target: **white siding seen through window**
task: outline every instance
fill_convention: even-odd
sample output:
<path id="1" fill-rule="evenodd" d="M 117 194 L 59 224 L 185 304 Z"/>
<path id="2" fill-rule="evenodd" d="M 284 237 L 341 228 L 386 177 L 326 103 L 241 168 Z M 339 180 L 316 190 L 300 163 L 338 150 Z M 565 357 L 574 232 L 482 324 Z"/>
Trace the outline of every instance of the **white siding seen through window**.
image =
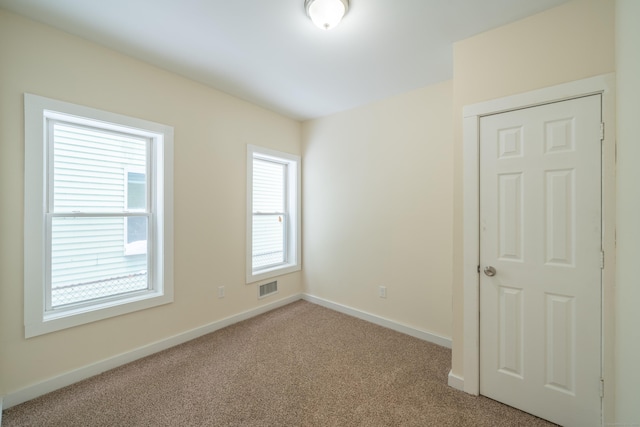
<path id="1" fill-rule="evenodd" d="M 125 249 L 130 242 L 126 241 L 125 227 L 130 235 L 136 228 L 138 234 L 146 237 L 149 214 L 146 210 L 146 190 L 144 182 L 150 139 L 137 137 L 56 121 L 49 121 L 52 134 L 53 185 L 50 186 L 52 207 L 48 215 L 51 219 L 51 274 L 49 310 L 65 306 L 147 289 L 148 282 L 146 250 L 135 256 L 127 256 Z M 130 174 L 127 168 L 140 167 L 142 184 L 136 191 L 142 196 L 136 207 L 143 216 L 126 216 L 129 208 L 125 195 L 131 196 L 132 192 L 128 191 L 123 178 Z M 119 215 L 99 216 L 114 213 Z"/>

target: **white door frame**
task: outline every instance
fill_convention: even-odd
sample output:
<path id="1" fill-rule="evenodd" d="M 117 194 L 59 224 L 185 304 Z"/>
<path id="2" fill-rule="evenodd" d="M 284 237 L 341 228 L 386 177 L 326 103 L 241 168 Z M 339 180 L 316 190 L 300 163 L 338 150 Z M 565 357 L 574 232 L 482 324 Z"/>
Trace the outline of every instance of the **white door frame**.
<path id="1" fill-rule="evenodd" d="M 503 98 L 463 107 L 463 284 L 464 342 L 463 346 L 464 364 L 463 391 L 478 396 L 480 389 L 480 353 L 479 314 L 480 310 L 479 291 L 480 277 L 478 270 L 480 255 L 479 222 L 479 131 L 480 117 L 595 94 L 602 94 L 602 120 L 605 124 L 602 154 L 602 234 L 605 257 L 602 273 L 602 378 L 606 379 L 602 413 L 608 417 L 613 413 L 613 400 L 607 390 L 613 390 L 613 349 L 614 329 L 613 292 L 615 275 L 615 74 L 607 74 Z"/>

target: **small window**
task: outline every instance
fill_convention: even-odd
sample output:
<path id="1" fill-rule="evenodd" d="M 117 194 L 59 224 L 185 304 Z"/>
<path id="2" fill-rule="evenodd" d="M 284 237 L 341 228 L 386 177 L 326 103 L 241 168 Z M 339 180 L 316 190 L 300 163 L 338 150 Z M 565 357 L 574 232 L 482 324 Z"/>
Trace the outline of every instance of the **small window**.
<path id="1" fill-rule="evenodd" d="M 125 168 L 124 171 L 126 196 L 125 197 L 125 211 L 131 213 L 146 212 L 147 200 L 146 171 L 141 168 Z M 145 216 L 129 216 L 124 219 L 124 227 L 125 231 L 124 240 L 124 253 L 128 256 L 147 254 L 147 230 L 148 224 Z"/>
<path id="2" fill-rule="evenodd" d="M 173 298 L 172 271 L 172 128 L 140 120 L 27 94 L 25 98 L 25 335 L 29 337 L 170 302 Z"/>
<path id="3" fill-rule="evenodd" d="M 299 219 L 300 205 L 300 160 L 298 156 L 249 145 L 248 150 L 248 198 L 247 227 L 248 231 L 247 278 L 248 283 L 299 270 L 300 266 L 300 223 Z"/>

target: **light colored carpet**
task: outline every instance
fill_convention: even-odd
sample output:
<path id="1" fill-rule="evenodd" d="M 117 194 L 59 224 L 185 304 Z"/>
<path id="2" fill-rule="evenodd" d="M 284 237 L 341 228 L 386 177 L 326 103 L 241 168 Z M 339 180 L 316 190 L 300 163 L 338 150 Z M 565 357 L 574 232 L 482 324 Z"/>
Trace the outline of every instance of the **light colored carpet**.
<path id="1" fill-rule="evenodd" d="M 451 350 L 303 301 L 298 302 L 226 328 L 6 410 L 3 415 L 3 426 L 365 426 L 547 426 L 552 424 L 484 397 L 473 397 L 446 385 L 451 357 Z"/>

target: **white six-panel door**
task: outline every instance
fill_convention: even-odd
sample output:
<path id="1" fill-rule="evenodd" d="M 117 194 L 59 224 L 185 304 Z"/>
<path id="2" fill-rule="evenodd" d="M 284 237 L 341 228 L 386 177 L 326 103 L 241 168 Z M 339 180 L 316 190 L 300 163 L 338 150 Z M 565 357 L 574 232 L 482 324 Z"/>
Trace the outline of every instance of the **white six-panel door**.
<path id="1" fill-rule="evenodd" d="M 598 426 L 601 421 L 600 375 L 601 369 L 601 139 L 601 95 L 595 95 L 484 117 L 480 121 L 480 392 L 484 395 L 565 426 Z"/>

